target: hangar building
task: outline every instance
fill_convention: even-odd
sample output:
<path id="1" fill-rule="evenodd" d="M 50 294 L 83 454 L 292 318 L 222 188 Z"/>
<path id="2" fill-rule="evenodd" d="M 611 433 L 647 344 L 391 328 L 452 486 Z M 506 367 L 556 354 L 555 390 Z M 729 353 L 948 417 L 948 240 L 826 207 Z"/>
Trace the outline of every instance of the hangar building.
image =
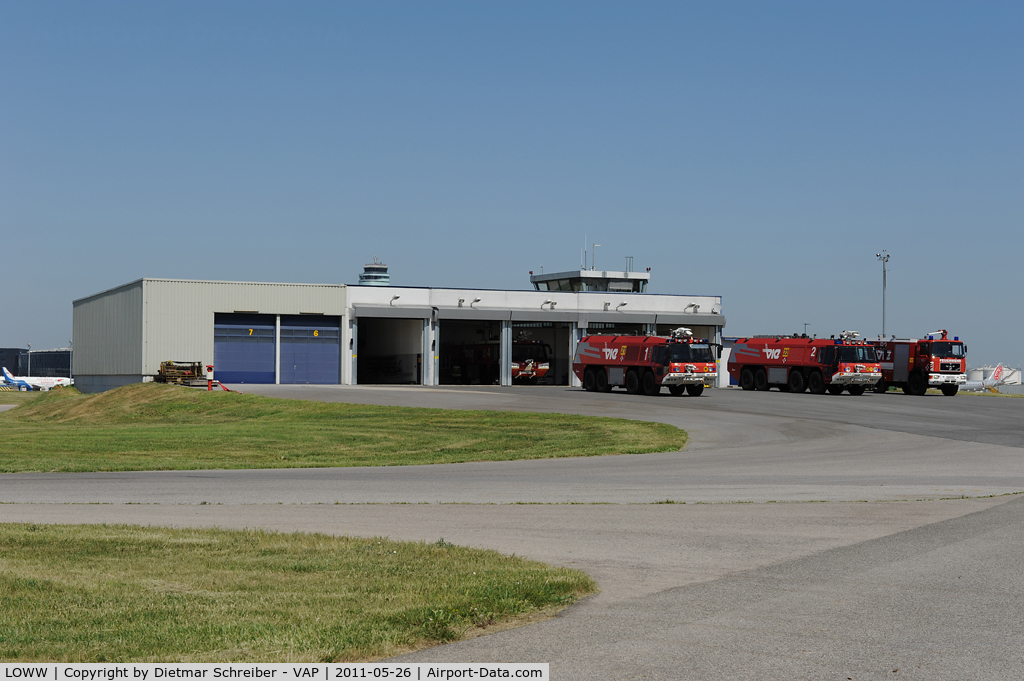
<path id="1" fill-rule="evenodd" d="M 692 296 L 637 293 L 626 290 L 533 290 L 529 291 L 175 280 L 141 279 L 73 302 L 73 369 L 77 388 L 88 393 L 154 379 L 163 360 L 214 364 L 214 378 L 225 383 L 408 384 L 512 384 L 512 365 L 516 353 L 541 350 L 551 365 L 545 383 L 577 386 L 570 364 L 579 338 L 589 333 L 664 334 L 677 326 L 689 326 L 696 335 L 719 343 L 725 322 L 719 296 Z M 647 281 L 649 273 L 601 272 L 608 281 Z M 596 272 L 582 269 L 577 278 L 593 280 Z"/>

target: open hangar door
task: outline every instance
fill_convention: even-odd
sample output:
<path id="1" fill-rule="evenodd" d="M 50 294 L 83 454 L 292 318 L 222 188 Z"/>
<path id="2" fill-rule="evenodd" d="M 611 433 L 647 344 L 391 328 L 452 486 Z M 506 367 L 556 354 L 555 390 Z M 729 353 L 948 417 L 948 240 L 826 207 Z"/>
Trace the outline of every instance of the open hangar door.
<path id="1" fill-rule="evenodd" d="M 317 315 L 282 315 L 280 341 L 280 383 L 285 384 L 336 384 L 340 382 L 340 317 Z"/>
<path id="2" fill-rule="evenodd" d="M 572 359 L 569 354 L 572 323 L 560 321 L 512 321 L 512 368 L 513 382 L 522 384 L 569 385 L 569 375 Z M 537 376 L 537 367 L 547 364 L 547 368 L 543 376 Z"/>
<path id="3" fill-rule="evenodd" d="M 498 385 L 501 379 L 501 336 L 502 322 L 493 320 L 461 320 L 441 319 L 439 323 L 438 335 L 440 340 L 439 357 L 439 385 Z"/>
<path id="4" fill-rule="evenodd" d="M 423 319 L 371 317 L 358 316 L 357 323 L 356 383 L 361 384 L 423 384 Z"/>
<path id="5" fill-rule="evenodd" d="M 235 313 L 215 313 L 214 318 L 214 378 L 223 383 L 275 383 L 275 336 L 276 316 L 270 315 Z"/>

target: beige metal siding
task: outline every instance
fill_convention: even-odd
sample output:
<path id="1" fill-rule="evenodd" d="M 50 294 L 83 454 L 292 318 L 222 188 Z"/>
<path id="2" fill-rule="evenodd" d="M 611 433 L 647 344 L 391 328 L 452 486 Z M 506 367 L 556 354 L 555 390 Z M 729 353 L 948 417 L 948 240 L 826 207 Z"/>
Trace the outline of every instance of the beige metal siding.
<path id="1" fill-rule="evenodd" d="M 157 374 L 161 360 L 196 361 L 212 365 L 214 357 L 214 313 L 251 312 L 288 315 L 307 313 L 342 316 L 346 308 L 345 285 L 329 285 L 228 282 L 166 280 L 146 279 L 145 290 L 143 374 Z"/>
<path id="2" fill-rule="evenodd" d="M 143 327 L 143 282 L 140 280 L 109 291 L 75 301 L 73 305 L 73 375 L 138 375 L 142 373 Z"/>

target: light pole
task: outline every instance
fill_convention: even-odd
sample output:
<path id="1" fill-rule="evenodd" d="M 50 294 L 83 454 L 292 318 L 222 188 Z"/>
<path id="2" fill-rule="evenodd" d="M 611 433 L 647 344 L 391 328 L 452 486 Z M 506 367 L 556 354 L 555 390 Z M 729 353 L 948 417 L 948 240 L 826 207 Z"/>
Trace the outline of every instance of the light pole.
<path id="1" fill-rule="evenodd" d="M 31 345 L 29 342 L 27 345 L 28 349 L 27 356 L 27 376 L 31 378 Z"/>
<path id="2" fill-rule="evenodd" d="M 876 253 L 876 257 L 882 264 L 883 282 L 882 329 L 882 337 L 886 337 L 886 289 L 887 263 L 889 262 L 890 256 L 886 250 L 884 250 L 879 253 Z"/>
<path id="3" fill-rule="evenodd" d="M 804 332 L 803 334 L 806 338 L 807 334 L 807 327 L 808 327 L 810 323 L 804 323 Z"/>

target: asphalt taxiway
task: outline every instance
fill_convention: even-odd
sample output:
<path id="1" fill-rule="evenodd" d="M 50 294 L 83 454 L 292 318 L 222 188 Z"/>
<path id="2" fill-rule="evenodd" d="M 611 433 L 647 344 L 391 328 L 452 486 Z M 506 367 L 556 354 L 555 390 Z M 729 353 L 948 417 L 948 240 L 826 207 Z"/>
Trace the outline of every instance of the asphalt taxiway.
<path id="1" fill-rule="evenodd" d="M 548 661 L 556 679 L 647 678 L 1011 678 L 1021 669 L 1024 629 L 1019 619 L 1024 591 L 1024 492 L 1024 400 L 979 396 L 824 396 L 708 391 L 700 398 L 587 393 L 563 388 L 250 386 L 241 390 L 294 398 L 415 406 L 577 413 L 661 421 L 687 429 L 692 441 L 682 452 L 632 456 L 395 468 L 0 476 L 0 520 L 39 522 L 131 522 L 193 526 L 261 527 L 450 542 L 486 547 L 584 569 L 596 578 L 602 591 L 547 622 L 419 652 L 407 659 L 422 661 Z"/>

